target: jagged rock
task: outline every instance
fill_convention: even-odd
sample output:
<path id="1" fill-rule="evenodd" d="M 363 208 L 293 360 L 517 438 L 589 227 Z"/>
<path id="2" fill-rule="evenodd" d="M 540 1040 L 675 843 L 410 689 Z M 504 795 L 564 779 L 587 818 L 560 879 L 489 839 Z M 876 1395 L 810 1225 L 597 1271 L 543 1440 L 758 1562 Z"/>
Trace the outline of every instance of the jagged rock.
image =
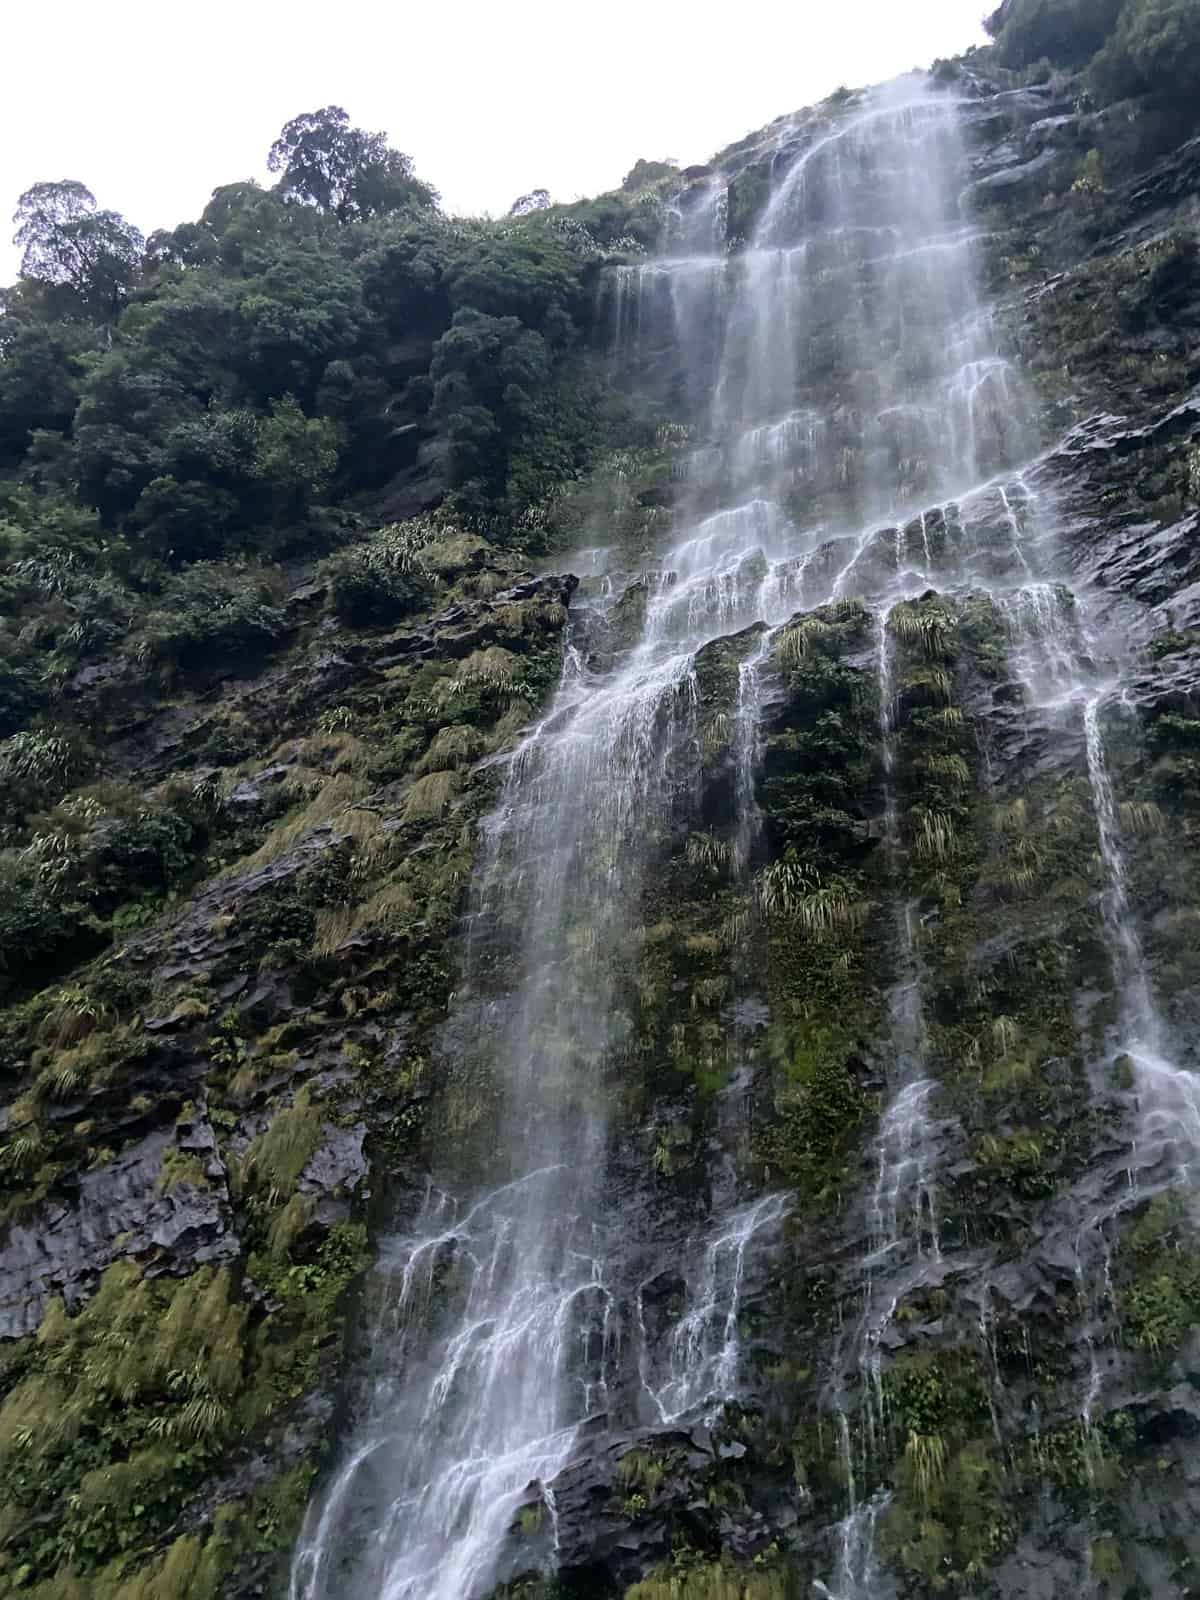
<path id="1" fill-rule="evenodd" d="M 77 1310 L 95 1288 L 104 1270 L 119 1258 L 137 1260 L 149 1274 L 183 1274 L 203 1265 L 233 1261 L 241 1249 L 233 1225 L 227 1182 L 211 1127 L 199 1117 L 188 1123 L 183 1144 L 169 1131 L 150 1133 L 110 1162 L 79 1174 L 73 1195 L 47 1202 L 28 1218 L 10 1223 L 0 1238 L 0 1338 L 17 1338 L 35 1331 L 51 1295 L 62 1295 L 69 1310 Z M 164 1155 L 174 1146 L 206 1155 L 206 1187 L 187 1181 L 164 1185 Z"/>

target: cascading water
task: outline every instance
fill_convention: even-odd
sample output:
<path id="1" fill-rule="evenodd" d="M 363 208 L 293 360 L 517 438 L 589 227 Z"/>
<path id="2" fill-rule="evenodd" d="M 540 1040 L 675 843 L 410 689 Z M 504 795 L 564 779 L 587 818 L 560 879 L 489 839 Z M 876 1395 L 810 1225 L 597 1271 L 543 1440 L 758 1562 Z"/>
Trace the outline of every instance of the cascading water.
<path id="1" fill-rule="evenodd" d="M 1200 1078 L 1175 1066 L 1166 1054 L 1166 1030 L 1151 988 L 1141 941 L 1128 892 L 1126 867 L 1112 782 L 1107 765 L 1101 716 L 1110 692 L 1100 688 L 1086 700 L 1083 715 L 1089 776 L 1095 803 L 1099 842 L 1108 886 L 1104 901 L 1104 919 L 1121 1005 L 1121 1048 L 1133 1063 L 1140 1106 L 1139 1157 L 1149 1165 L 1167 1156 L 1175 1162 L 1179 1181 L 1194 1182 L 1193 1169 L 1200 1156 Z"/>
<path id="2" fill-rule="evenodd" d="M 1000 355 L 976 282 L 978 236 L 961 213 L 963 150 L 957 102 L 918 80 L 902 80 L 863 101 L 807 143 L 781 136 L 770 196 L 747 248 L 725 251 L 725 183 L 707 177 L 671 210 L 661 256 L 609 273 L 615 362 L 622 374 L 698 419 L 681 535 L 646 578 L 641 636 L 613 659 L 588 652 L 588 632 L 616 614 L 621 551 L 590 551 L 596 593 L 575 618 L 558 696 L 509 763 L 502 797 L 487 826 L 452 1037 L 485 1062 L 495 1102 L 493 1182 L 482 1191 L 446 1177 L 410 1230 L 382 1250 L 376 1378 L 356 1438 L 310 1513 L 292 1573 L 292 1600 L 478 1600 L 494 1583 L 513 1518 L 534 1494 L 553 1521 L 555 1484 L 591 1415 L 617 1423 L 621 1330 L 639 1340 L 640 1405 L 660 1423 L 713 1416 L 738 1391 L 743 1287 L 749 1256 L 785 1217 L 784 1197 L 735 1198 L 690 1244 L 684 1301 L 654 1361 L 638 1286 L 616 1287 L 619 1219 L 606 1206 L 606 1074 L 631 1030 L 623 977 L 647 872 L 689 790 L 697 651 L 720 637 L 766 624 L 741 661 L 734 746 L 734 875 L 748 874 L 759 837 L 753 770 L 776 633 L 795 612 L 847 597 L 865 597 L 877 616 L 886 867 L 898 883 L 908 848 L 899 812 L 889 617 L 927 589 L 986 594 L 1009 621 L 1012 661 L 1031 705 L 1083 711 L 1087 759 L 1108 883 L 1106 922 L 1125 1011 L 1123 1048 L 1136 1060 L 1148 1138 L 1184 1109 L 1200 1131 L 1191 1078 L 1167 1064 L 1128 897 L 1100 718 L 1105 699 L 1072 600 L 1056 583 L 1043 523 L 1021 465 L 1034 455 L 1018 380 Z M 898 890 L 886 1088 L 864 1214 L 864 1246 L 851 1290 L 861 1308 L 849 1369 L 859 1391 L 860 1443 L 855 1449 L 849 1405 L 837 1400 L 850 1502 L 829 1593 L 852 1600 L 884 1594 L 873 1549 L 886 1495 L 858 1493 L 884 1425 L 880 1342 L 904 1290 L 943 1267 L 937 1199 L 937 1089 L 926 1064 L 919 916 Z"/>
<path id="3" fill-rule="evenodd" d="M 757 1236 L 779 1222 L 787 1209 L 783 1195 L 771 1194 L 736 1210 L 704 1247 L 702 1268 L 688 1309 L 674 1329 L 669 1341 L 666 1374 L 657 1384 L 647 1375 L 643 1380 L 659 1419 L 666 1424 L 707 1410 L 711 1418 L 735 1391 L 740 1353 L 739 1312 L 748 1251 L 753 1247 Z"/>

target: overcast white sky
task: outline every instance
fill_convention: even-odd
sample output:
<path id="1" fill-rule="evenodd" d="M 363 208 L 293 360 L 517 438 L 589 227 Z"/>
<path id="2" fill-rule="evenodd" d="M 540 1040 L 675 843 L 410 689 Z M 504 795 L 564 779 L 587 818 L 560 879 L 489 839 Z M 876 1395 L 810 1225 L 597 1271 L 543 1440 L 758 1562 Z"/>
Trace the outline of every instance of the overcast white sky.
<path id="1" fill-rule="evenodd" d="M 8 221 L 20 193 L 35 181 L 77 177 L 146 232 L 197 217 L 214 186 L 264 174 L 266 153 L 284 121 L 329 103 L 342 104 L 359 125 L 386 131 L 455 212 L 502 214 L 517 196 L 539 186 L 564 201 L 614 188 L 638 157 L 698 162 L 747 132 L 838 88 L 874 82 L 980 42 L 989 0 L 715 0 L 446 0 L 200 0 L 43 0 L 4 8 L 5 83 L 0 102 L 0 284 L 12 281 L 18 265 Z"/>

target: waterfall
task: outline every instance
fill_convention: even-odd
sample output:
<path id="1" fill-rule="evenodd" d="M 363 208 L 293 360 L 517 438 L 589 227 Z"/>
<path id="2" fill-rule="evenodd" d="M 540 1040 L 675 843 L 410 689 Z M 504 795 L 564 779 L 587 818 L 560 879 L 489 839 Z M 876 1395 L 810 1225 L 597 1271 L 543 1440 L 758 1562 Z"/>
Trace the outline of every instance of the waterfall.
<path id="1" fill-rule="evenodd" d="M 508 761 L 503 792 L 486 825 L 447 1054 L 478 1066 L 489 1097 L 491 1165 L 485 1182 L 456 1170 L 452 1150 L 419 1217 L 384 1242 L 374 1290 L 381 1306 L 369 1392 L 342 1458 L 311 1506 L 292 1572 L 291 1600 L 480 1600 L 495 1584 L 515 1517 L 534 1502 L 554 1521 L 554 1482 L 581 1446 L 581 1429 L 630 1421 L 619 1381 L 622 1332 L 635 1331 L 640 1405 L 662 1424 L 715 1417 L 739 1389 L 747 1263 L 776 1235 L 790 1208 L 782 1194 L 721 1196 L 682 1248 L 683 1301 L 652 1359 L 641 1286 L 621 1282 L 622 1213 L 610 1192 L 609 1088 L 631 1029 L 626 964 L 640 927 L 642 890 L 691 791 L 698 651 L 717 640 L 763 624 L 741 661 L 733 738 L 733 871 L 745 878 L 761 842 L 754 776 L 776 634 L 797 610 L 857 596 L 876 617 L 885 871 L 896 908 L 881 1109 L 852 1290 L 861 1308 L 835 1398 L 849 1495 L 826 1593 L 847 1600 L 883 1595 L 874 1543 L 889 1500 L 870 1483 L 885 1428 L 882 1341 L 904 1292 L 945 1272 L 938 1202 L 938 1089 L 928 1065 L 919 910 L 902 887 L 909 841 L 900 804 L 893 618 L 925 591 L 987 596 L 1007 620 L 1011 665 L 1030 707 L 1081 721 L 1106 880 L 1105 927 L 1123 1006 L 1121 1049 L 1134 1060 L 1146 1145 L 1200 1148 L 1200 1100 L 1191 1077 L 1171 1065 L 1131 908 L 1101 716 L 1112 695 L 1094 665 L 1100 650 L 1056 571 L 1052 509 L 1029 487 L 1036 451 L 1019 377 L 1002 357 L 978 284 L 979 235 L 960 211 L 964 151 L 957 100 L 909 78 L 851 105 L 818 134 L 778 143 L 770 195 L 748 246 L 727 252 L 725 182 L 708 176 L 670 211 L 662 254 L 609 272 L 614 368 L 630 384 L 673 397 L 696 423 L 678 535 L 642 579 L 647 599 L 640 635 L 612 657 L 588 647 L 621 600 L 622 551 L 609 545 L 587 552 L 595 592 L 573 618 L 561 683 L 550 707 Z M 1089 1423 L 1102 1378 L 1094 1356 L 1084 1410 Z M 860 1439 L 854 1440 L 849 1387 L 858 1388 Z"/>
<path id="2" fill-rule="evenodd" d="M 666 1375 L 656 1384 L 647 1373 L 643 1380 L 660 1421 L 670 1423 L 708 1409 L 710 1421 L 735 1388 L 740 1350 L 739 1315 L 747 1255 L 759 1234 L 779 1222 L 786 1211 L 785 1197 L 773 1193 L 734 1212 L 706 1244 L 691 1304 L 672 1332 L 669 1344 Z"/>
<path id="3" fill-rule="evenodd" d="M 1094 799 L 1100 849 L 1108 887 L 1103 900 L 1103 916 L 1121 1008 L 1121 1049 L 1133 1063 L 1140 1113 L 1138 1164 L 1152 1165 L 1168 1155 L 1173 1156 L 1178 1180 L 1191 1183 L 1200 1153 L 1200 1078 L 1177 1067 L 1167 1056 L 1166 1029 L 1152 992 L 1142 945 L 1128 891 L 1126 867 L 1115 798 L 1107 762 L 1101 715 L 1110 694 L 1103 688 L 1088 696 L 1083 713 L 1088 771 Z"/>
<path id="4" fill-rule="evenodd" d="M 494 1091 L 493 1138 L 506 1179 L 448 1219 L 443 1201 L 419 1220 L 414 1235 L 385 1253 L 411 1263 L 439 1256 L 454 1276 L 457 1308 L 435 1316 L 433 1346 L 410 1360 L 413 1270 L 383 1287 L 407 1336 L 380 1349 L 381 1368 L 360 1443 L 309 1520 L 293 1569 L 292 1596 L 383 1595 L 389 1600 L 461 1600 L 487 1589 L 502 1542 L 531 1483 L 546 1491 L 569 1458 L 577 1428 L 603 1390 L 605 1341 L 588 1339 L 586 1329 L 604 1316 L 606 1247 L 599 1219 L 604 1163 L 603 1067 L 625 1024 L 616 977 L 637 910 L 643 854 L 673 800 L 672 755 L 690 715 L 690 649 L 668 638 L 675 619 L 673 591 L 664 591 L 649 607 L 645 636 L 620 671 L 597 680 L 571 650 L 555 703 L 513 756 L 499 805 L 486 827 L 460 1004 L 451 1032 L 490 1064 Z M 342 1550 L 361 1528 L 362 1550 L 347 1578 Z M 496 996 L 496 963 L 515 974 L 515 984 Z"/>

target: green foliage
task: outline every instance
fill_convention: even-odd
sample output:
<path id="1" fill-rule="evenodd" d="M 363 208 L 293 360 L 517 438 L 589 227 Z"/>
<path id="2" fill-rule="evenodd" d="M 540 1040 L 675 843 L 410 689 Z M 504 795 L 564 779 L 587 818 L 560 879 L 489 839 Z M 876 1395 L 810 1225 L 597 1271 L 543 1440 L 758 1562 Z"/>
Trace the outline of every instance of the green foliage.
<path id="1" fill-rule="evenodd" d="M 665 179 L 675 179 L 678 174 L 677 163 L 669 160 L 659 161 L 643 159 L 638 160 L 622 180 L 622 188 L 626 190 L 638 191 Z"/>
<path id="2" fill-rule="evenodd" d="M 763 1135 L 763 1157 L 779 1176 L 814 1199 L 828 1201 L 836 1196 L 848 1180 L 848 1162 L 866 1116 L 868 1101 L 852 1070 L 851 1043 L 845 1032 L 808 1022 L 776 1033 L 773 1046 L 784 1070 L 776 1095 L 777 1120 Z"/>
<path id="3" fill-rule="evenodd" d="M 204 1268 L 185 1279 L 144 1279 L 129 1262 L 112 1266 L 82 1313 L 68 1318 L 60 1301 L 51 1302 L 35 1337 L 22 1347 L 0 1413 L 0 1485 L 6 1508 L 6 1551 L 0 1562 L 0 1587 L 9 1573 L 22 1572 L 23 1593 L 136 1600 L 214 1600 L 240 1543 L 262 1553 L 285 1547 L 299 1523 L 312 1475 L 308 1463 L 259 1490 L 242 1515 L 225 1507 L 209 1540 L 186 1536 L 144 1565 L 136 1564 L 176 1522 L 180 1507 L 227 1456 L 230 1440 L 244 1439 L 281 1404 L 312 1385 L 320 1357 L 337 1342 L 341 1298 L 365 1261 L 365 1231 L 358 1225 L 335 1226 L 312 1258 L 295 1262 L 289 1255 L 304 1228 L 299 1216 L 274 1231 L 275 1254 L 251 1257 L 251 1270 L 277 1308 L 252 1329 L 250 1309 L 236 1298 L 228 1274 Z"/>
<path id="4" fill-rule="evenodd" d="M 1044 1172 L 1047 1154 L 1047 1140 L 1023 1130 L 1004 1136 L 987 1134 L 980 1143 L 979 1158 L 982 1164 L 996 1173 L 1009 1187 L 1028 1198 L 1036 1198 L 1053 1192 L 1053 1179 Z"/>
<path id="5" fill-rule="evenodd" d="M 1131 1271 L 1121 1297 L 1123 1330 L 1128 1343 L 1154 1356 L 1165 1356 L 1178 1349 L 1200 1320 L 1200 1253 L 1190 1247 L 1190 1229 L 1185 1208 L 1176 1194 L 1166 1194 L 1152 1201 L 1129 1234 L 1125 1247 Z"/>
<path id="6" fill-rule="evenodd" d="M 302 516 L 308 505 L 326 490 L 336 469 L 342 430 L 338 423 L 328 418 L 306 417 L 293 395 L 288 394 L 272 404 L 271 415 L 258 424 L 252 473 L 269 487 L 275 520 L 281 521 Z"/>
<path id="7" fill-rule="evenodd" d="M 26 1517 L 76 1484 L 78 1490 L 60 1503 L 60 1519 L 52 1539 L 38 1539 L 38 1561 L 99 1562 L 171 1521 L 188 1478 L 228 1438 L 243 1385 L 244 1308 L 235 1303 L 227 1275 L 204 1269 L 182 1282 L 143 1280 L 134 1266 L 120 1263 L 107 1271 L 95 1296 L 78 1316 L 69 1319 L 58 1300 L 49 1305 L 25 1371 L 0 1408 L 0 1473 L 8 1498 Z"/>
<path id="8" fill-rule="evenodd" d="M 400 209 L 406 206 L 429 207 L 436 203 L 436 192 L 414 177 L 411 158 L 387 147 L 385 135 L 352 127 L 344 109 L 331 106 L 288 121 L 268 155 L 269 170 L 282 173 L 276 189 L 285 200 L 316 206 L 343 224 Z"/>
<path id="9" fill-rule="evenodd" d="M 734 179 L 729 188 L 727 229 L 730 241 L 747 240 L 753 236 L 755 225 L 769 197 L 771 184 L 769 166 L 755 165 L 746 168 Z"/>
<path id="10" fill-rule="evenodd" d="M 1125 0 L 1117 27 L 1093 61 L 1090 73 L 1100 97 L 1106 101 L 1148 95 L 1183 108 L 1192 107 L 1192 87 L 1200 76 L 1200 14 L 1192 0 Z"/>
<path id="11" fill-rule="evenodd" d="M 837 882 L 821 883 L 812 868 L 784 859 L 765 867 L 755 880 L 755 898 L 764 915 L 792 922 L 807 935 L 819 939 L 862 929 L 871 911 L 870 903 L 854 898 L 849 887 Z"/>
<path id="12" fill-rule="evenodd" d="M 1002 1467 L 991 1444 L 976 1440 L 963 1446 L 934 1477 L 927 1477 L 923 1493 L 915 1492 L 896 1501 L 888 1512 L 883 1531 L 883 1546 L 908 1574 L 927 1583 L 934 1592 L 961 1593 L 963 1585 L 973 1585 L 1012 1539 L 1013 1524 L 1004 1500 Z"/>
<path id="13" fill-rule="evenodd" d="M 1006 1507 L 1003 1469 L 991 1441 L 980 1436 L 989 1423 L 986 1380 L 973 1353 L 945 1350 L 933 1352 L 902 1351 L 884 1377 L 887 1411 L 904 1443 L 898 1474 L 897 1493 L 883 1526 L 883 1545 L 904 1569 L 940 1592 L 978 1579 L 986 1565 L 1000 1553 L 1012 1536 L 1012 1523 Z"/>
<path id="14" fill-rule="evenodd" d="M 435 411 L 445 424 L 449 443 L 449 474 L 457 505 L 466 513 L 480 515 L 504 492 L 510 443 L 524 434 L 531 423 L 536 391 L 545 384 L 549 371 L 549 357 L 544 338 L 512 316 L 494 317 L 468 307 L 457 311 L 451 327 L 438 342 L 431 367 Z"/>
<path id="15" fill-rule="evenodd" d="M 247 1151 L 242 1163 L 242 1181 L 266 1189 L 272 1201 L 289 1198 L 321 1137 L 321 1111 L 313 1103 L 307 1086 L 300 1091 L 293 1103 L 275 1115 L 266 1131 L 257 1138 Z"/>
<path id="16" fill-rule="evenodd" d="M 329 584 L 331 609 L 343 620 L 356 625 L 387 622 L 404 615 L 428 598 L 432 581 L 421 555 L 442 530 L 428 517 L 382 527 L 375 535 L 338 553 L 325 564 L 324 572 Z"/>
<path id="17" fill-rule="evenodd" d="M 67 871 L 58 871 L 59 862 L 39 862 L 24 854 L 0 854 L 0 972 L 13 973 L 57 951 L 80 936 L 83 907 L 73 894 Z"/>
<path id="18" fill-rule="evenodd" d="M 1106 193 L 1106 184 L 1103 159 L 1098 150 L 1093 149 L 1088 152 L 1072 185 L 1072 193 L 1082 196 L 1089 201 L 1095 201 Z"/>
<path id="19" fill-rule="evenodd" d="M 139 628 L 134 649 L 139 660 L 167 671 L 194 669 L 226 654 L 263 650 L 283 632 L 285 619 L 277 604 L 280 587 L 278 574 L 266 568 L 248 564 L 198 563 L 169 578 L 154 609 L 150 610 Z"/>
<path id="20" fill-rule="evenodd" d="M 1200 17 L 1192 0 L 1008 0 L 988 23 L 1002 65 L 1023 70 L 1042 62 L 1054 67 L 1089 68 L 1092 85 L 1102 103 L 1148 95 L 1188 113 L 1190 88 L 1200 70 Z"/>
<path id="21" fill-rule="evenodd" d="M 68 736 L 41 729 L 28 729 L 0 742 L 0 802 L 10 818 L 23 815 L 34 808 L 43 807 L 63 793 L 78 774 L 81 764 L 80 754 Z"/>
<path id="22" fill-rule="evenodd" d="M 14 220 L 18 227 L 13 241 L 23 249 L 21 271 L 25 276 L 68 290 L 76 306 L 86 315 L 107 321 L 116 316 L 128 292 L 145 244 L 139 232 L 113 211 L 97 211 L 95 198 L 83 184 L 71 179 L 56 183 L 38 182 L 20 197 Z"/>
<path id="23" fill-rule="evenodd" d="M 1102 1583 L 1117 1583 L 1123 1578 L 1124 1566 L 1120 1545 L 1116 1539 L 1110 1536 L 1103 1536 L 1093 1541 L 1090 1550 L 1090 1562 L 1092 1574 Z"/>
<path id="24" fill-rule="evenodd" d="M 0 467 L 15 474 L 0 490 L 0 738 L 19 731 L 58 699 L 77 666 L 138 640 L 148 658 L 167 661 L 279 639 L 276 595 L 174 595 L 160 567 L 322 551 L 391 514 L 371 516 L 387 486 L 403 506 L 435 504 L 448 490 L 494 543 L 543 547 L 553 535 L 545 507 L 601 453 L 646 432 L 583 351 L 577 324 L 594 316 L 594 271 L 642 201 L 622 196 L 599 234 L 569 207 L 493 222 L 444 219 L 404 158 L 333 106 L 290 122 L 273 151 L 278 192 L 245 182 L 218 188 L 199 220 L 153 238 L 144 261 L 108 236 L 124 226 L 76 183 L 35 185 L 18 215 L 29 277 L 3 295 L 0 323 Z M 389 557 L 371 554 L 338 567 L 334 606 L 347 619 L 385 620 L 425 596 Z M 196 603 L 222 612 L 222 621 L 196 625 L 173 614 Z M 334 493 L 363 513 L 329 509 Z"/>
<path id="25" fill-rule="evenodd" d="M 625 1591 L 625 1600 L 786 1600 L 788 1587 L 784 1574 L 778 1570 L 738 1567 L 731 1564 L 718 1563 L 713 1565 L 685 1564 L 678 1569 L 667 1569 L 642 1581 Z"/>
<path id="26" fill-rule="evenodd" d="M 1045 59 L 1062 68 L 1084 66 L 1102 46 L 1117 22 L 1124 0 L 1008 0 L 987 24 L 996 39 L 997 55 L 1004 66 L 1021 69 Z"/>

